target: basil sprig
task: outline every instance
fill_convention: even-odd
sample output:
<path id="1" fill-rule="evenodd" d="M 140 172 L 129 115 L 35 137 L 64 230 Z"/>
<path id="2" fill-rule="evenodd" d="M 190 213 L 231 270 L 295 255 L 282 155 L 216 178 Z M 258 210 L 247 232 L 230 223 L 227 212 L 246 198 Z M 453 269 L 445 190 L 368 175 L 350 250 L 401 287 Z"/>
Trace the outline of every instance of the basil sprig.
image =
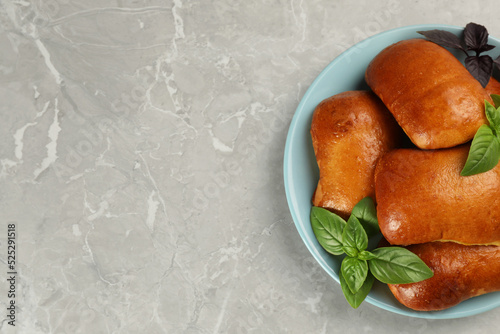
<path id="1" fill-rule="evenodd" d="M 500 56 L 495 59 L 488 55 L 481 55 L 481 53 L 492 50 L 495 46 L 488 44 L 488 40 L 489 34 L 487 30 L 484 26 L 471 22 L 466 25 L 463 32 L 463 38 L 461 39 L 457 36 L 449 31 L 441 30 L 418 31 L 418 33 L 426 37 L 428 40 L 444 47 L 456 49 L 463 51 L 466 56 L 464 63 L 465 67 L 474 78 L 479 81 L 484 88 L 488 83 L 495 67 L 500 68 Z M 468 53 L 473 50 L 473 55 Z"/>
<path id="2" fill-rule="evenodd" d="M 369 238 L 379 233 L 379 229 L 375 206 L 371 197 L 366 197 L 357 204 L 347 222 L 337 215 L 321 207 L 313 207 L 310 215 L 312 228 L 319 243 L 326 251 L 333 255 L 346 255 L 342 261 L 339 276 L 342 291 L 347 301 L 354 308 L 358 308 L 369 293 L 373 285 L 375 278 L 384 283 L 391 284 L 401 284 L 417 282 L 434 276 L 432 270 L 416 255 L 405 248 L 397 247 L 385 247 L 377 248 L 371 251 L 367 250 Z"/>
<path id="3" fill-rule="evenodd" d="M 485 112 L 489 124 L 483 124 L 477 131 L 472 141 L 467 160 L 461 172 L 461 176 L 469 176 L 485 172 L 490 170 L 498 164 L 500 157 L 500 95 L 492 94 L 491 97 L 495 104 L 495 106 L 485 100 Z"/>

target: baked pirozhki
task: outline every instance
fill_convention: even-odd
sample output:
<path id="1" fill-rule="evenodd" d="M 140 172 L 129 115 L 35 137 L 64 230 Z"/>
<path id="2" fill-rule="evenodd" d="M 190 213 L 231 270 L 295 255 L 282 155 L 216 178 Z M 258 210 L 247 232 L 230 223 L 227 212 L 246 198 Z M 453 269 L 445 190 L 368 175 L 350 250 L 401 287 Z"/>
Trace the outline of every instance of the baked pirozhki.
<path id="1" fill-rule="evenodd" d="M 378 222 L 382 233 L 389 243 L 396 245 L 406 245 L 437 241 L 452 241 L 465 244 L 500 244 L 500 164 L 487 172 L 465 177 L 460 175 L 469 151 L 469 144 L 458 147 L 438 150 L 400 149 L 389 152 L 380 159 L 375 171 L 375 186 Z"/>
<path id="2" fill-rule="evenodd" d="M 480 125 L 487 123 L 484 113 L 484 100 L 492 101 L 486 91 L 455 56 L 444 48 L 432 42 L 422 39 L 412 39 L 400 41 L 386 48 L 377 55 L 368 66 L 365 76 L 366 81 L 370 87 L 380 98 L 415 145 L 422 149 L 434 149 L 451 147 L 462 144 L 472 139 Z"/>
<path id="3" fill-rule="evenodd" d="M 417 255 L 425 262 L 434 273 L 433 277 L 416 283 L 402 284 L 388 284 L 389 288 L 398 301 L 410 309 L 421 311 L 436 311 L 446 309 L 456 305 L 468 299 L 491 292 L 500 291 L 500 247 L 496 246 L 470 245 L 463 245 L 451 242 L 434 242 L 407 246 L 406 248 Z"/>
<path id="4" fill-rule="evenodd" d="M 383 104 L 371 91 L 350 91 L 335 95 L 322 101 L 314 111 L 310 131 L 320 177 L 312 199 L 313 205 L 328 209 L 345 218 L 349 216 L 354 206 L 363 198 L 369 196 L 374 197 L 374 173 L 376 164 L 379 158 L 399 143 L 404 135 L 392 116 Z"/>

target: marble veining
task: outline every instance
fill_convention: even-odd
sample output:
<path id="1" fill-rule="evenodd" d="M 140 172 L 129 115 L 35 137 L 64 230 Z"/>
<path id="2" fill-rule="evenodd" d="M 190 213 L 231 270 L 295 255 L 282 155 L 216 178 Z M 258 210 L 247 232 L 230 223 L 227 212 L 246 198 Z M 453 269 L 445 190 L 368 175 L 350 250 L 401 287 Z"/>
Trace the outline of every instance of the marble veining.
<path id="1" fill-rule="evenodd" d="M 486 25 L 492 35 L 500 36 L 494 1 L 389 1 L 259 0 L 255 1 L 117 0 L 1 0 L 0 5 L 0 217 L 0 307 L 8 314 L 7 225 L 15 223 L 17 235 L 16 327 L 10 325 L 4 315 L 0 324 L 1 333 L 439 333 L 446 331 L 481 333 L 496 331 L 499 309 L 466 319 L 435 321 L 399 316 L 365 303 L 355 311 L 345 303 L 340 287 L 318 265 L 303 244 L 292 221 L 285 198 L 282 170 L 285 136 L 297 105 L 312 81 L 328 63 L 357 42 L 384 30 L 411 24 L 436 23 L 463 25 L 472 21 Z"/>

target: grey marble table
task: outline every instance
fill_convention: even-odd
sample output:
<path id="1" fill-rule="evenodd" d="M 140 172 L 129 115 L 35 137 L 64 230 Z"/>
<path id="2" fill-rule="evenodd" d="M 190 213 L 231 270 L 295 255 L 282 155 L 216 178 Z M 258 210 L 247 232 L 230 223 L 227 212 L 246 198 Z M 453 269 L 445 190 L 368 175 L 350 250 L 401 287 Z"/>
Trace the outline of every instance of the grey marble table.
<path id="1" fill-rule="evenodd" d="M 319 72 L 340 53 L 366 37 L 391 28 L 413 24 L 440 23 L 463 26 L 472 21 L 486 25 L 492 35 L 500 36 L 496 1 L 339 1 L 259 0 L 255 1 L 65 0 L 1 0 L 0 7 L 0 279 L 1 333 L 482 333 L 497 331 L 500 308 L 469 318 L 450 320 L 424 320 L 397 315 L 365 303 L 355 310 L 346 305 L 339 285 L 320 268 L 304 245 L 292 221 L 285 198 L 282 169 L 284 145 L 288 127 L 300 99 Z M 16 228 L 15 298 L 9 296 L 7 247 L 9 225 Z M 9 302 L 15 301 L 15 327 L 8 323 Z"/>

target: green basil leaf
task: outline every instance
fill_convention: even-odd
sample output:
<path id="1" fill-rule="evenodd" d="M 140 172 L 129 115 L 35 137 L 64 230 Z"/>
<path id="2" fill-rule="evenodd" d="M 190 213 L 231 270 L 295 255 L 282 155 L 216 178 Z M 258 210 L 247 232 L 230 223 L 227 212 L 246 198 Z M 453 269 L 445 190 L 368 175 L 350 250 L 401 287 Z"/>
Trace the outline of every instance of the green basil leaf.
<path id="1" fill-rule="evenodd" d="M 352 257 L 358 257 L 359 252 L 358 251 L 357 249 L 349 246 L 342 246 L 342 249 L 347 256 Z"/>
<path id="2" fill-rule="evenodd" d="M 496 108 L 500 108 L 500 95 L 496 94 L 491 94 L 490 96 L 492 99 Z"/>
<path id="3" fill-rule="evenodd" d="M 461 172 L 461 176 L 469 176 L 485 172 L 490 170 L 498 164 L 500 153 L 500 141 L 495 135 L 491 127 L 487 125 L 483 124 L 478 130 L 473 138 L 467 160 L 464 167 Z"/>
<path id="4" fill-rule="evenodd" d="M 373 253 L 370 252 L 365 250 L 358 253 L 357 257 L 361 260 L 370 260 L 376 257 Z"/>
<path id="5" fill-rule="evenodd" d="M 368 273 L 366 279 L 360 289 L 356 293 L 352 293 L 347 284 L 346 281 L 342 275 L 339 275 L 340 282 L 343 293 L 346 299 L 351 306 L 355 309 L 359 307 L 369 293 L 373 285 L 375 279 L 372 274 Z"/>
<path id="6" fill-rule="evenodd" d="M 342 235 L 346 222 L 339 216 L 321 207 L 313 207 L 310 214 L 312 229 L 317 239 L 321 246 L 328 252 L 334 255 L 340 255 L 344 253 L 342 249 Z"/>
<path id="7" fill-rule="evenodd" d="M 365 230 L 368 236 L 369 237 L 373 236 L 380 232 L 375 205 L 373 199 L 370 197 L 365 197 L 359 202 L 355 205 L 353 209 L 351 214 L 355 216 L 359 221 Z"/>
<path id="8" fill-rule="evenodd" d="M 376 257 L 369 261 L 369 268 L 372 274 L 380 281 L 387 284 L 402 284 L 418 282 L 429 278 L 433 276 L 432 270 L 416 255 L 407 249 L 399 247 L 383 247 L 373 250 L 372 252 Z"/>
<path id="9" fill-rule="evenodd" d="M 346 225 L 344 228 L 342 235 L 342 243 L 346 246 L 355 248 L 359 251 L 365 250 L 368 246 L 368 237 L 363 227 L 357 218 L 353 215 L 351 215 L 348 220 Z"/>
<path id="10" fill-rule="evenodd" d="M 367 276 L 368 272 L 368 265 L 366 261 L 356 258 L 352 257 L 345 257 L 341 264 L 341 273 L 345 280 L 347 285 L 352 293 L 356 293 L 360 289 L 364 282 Z"/>
<path id="11" fill-rule="evenodd" d="M 492 104 L 485 100 L 485 113 L 488 120 L 491 128 L 494 129 L 494 134 L 498 136 L 500 132 L 500 110 L 496 109 Z"/>

